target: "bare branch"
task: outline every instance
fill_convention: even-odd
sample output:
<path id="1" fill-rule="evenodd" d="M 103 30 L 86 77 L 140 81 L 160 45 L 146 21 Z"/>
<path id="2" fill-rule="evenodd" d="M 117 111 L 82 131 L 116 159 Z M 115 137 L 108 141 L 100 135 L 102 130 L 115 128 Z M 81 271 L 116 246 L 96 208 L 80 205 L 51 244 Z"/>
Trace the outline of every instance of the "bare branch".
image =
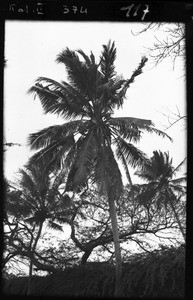
<path id="1" fill-rule="evenodd" d="M 186 124 L 187 118 L 187 116 L 185 115 L 181 115 L 179 109 L 177 105 L 176 106 L 177 113 L 173 112 L 172 112 L 167 108 L 165 109 L 167 109 L 169 113 L 166 114 L 162 112 L 162 115 L 166 117 L 167 118 L 167 122 L 170 124 L 163 127 L 165 127 L 165 130 L 167 130 L 182 120 L 184 120 Z M 184 131 L 186 128 L 185 126 Z"/>
<path id="2" fill-rule="evenodd" d="M 173 68 L 175 67 L 175 63 L 178 58 L 185 60 L 185 25 L 181 23 L 177 23 L 167 26 L 165 23 L 161 22 L 159 23 L 154 23 L 144 24 L 145 27 L 141 30 L 134 34 L 132 31 L 132 35 L 137 35 L 142 34 L 150 30 L 156 32 L 156 34 L 164 32 L 167 36 L 164 38 L 159 38 L 155 35 L 154 34 L 155 40 L 155 41 L 152 46 L 144 47 L 146 50 L 146 54 L 144 55 L 149 55 L 149 57 L 153 59 L 152 60 L 156 66 L 165 59 L 171 58 L 173 64 Z"/>

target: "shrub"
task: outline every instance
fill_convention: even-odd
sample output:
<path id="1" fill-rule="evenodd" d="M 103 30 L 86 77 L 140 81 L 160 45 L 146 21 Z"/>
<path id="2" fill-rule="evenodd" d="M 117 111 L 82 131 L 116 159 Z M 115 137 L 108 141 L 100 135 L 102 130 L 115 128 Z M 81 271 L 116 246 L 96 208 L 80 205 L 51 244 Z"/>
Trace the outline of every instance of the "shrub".
<path id="1" fill-rule="evenodd" d="M 185 273 L 185 248 L 182 246 L 177 249 L 173 247 L 168 248 L 166 247 L 148 254 L 144 253 L 139 255 L 135 255 L 123 264 L 123 280 L 124 296 L 129 297 L 184 297 Z M 115 278 L 114 277 L 114 267 L 107 264 L 93 262 L 95 263 L 89 263 L 84 266 L 75 266 L 72 268 L 67 268 L 61 272 L 43 277 L 35 276 L 32 277 L 31 286 L 31 295 L 60 296 L 100 296 L 112 297 L 113 295 Z M 27 277 L 18 277 L 5 281 L 4 290 L 5 294 L 24 295 L 27 291 Z"/>

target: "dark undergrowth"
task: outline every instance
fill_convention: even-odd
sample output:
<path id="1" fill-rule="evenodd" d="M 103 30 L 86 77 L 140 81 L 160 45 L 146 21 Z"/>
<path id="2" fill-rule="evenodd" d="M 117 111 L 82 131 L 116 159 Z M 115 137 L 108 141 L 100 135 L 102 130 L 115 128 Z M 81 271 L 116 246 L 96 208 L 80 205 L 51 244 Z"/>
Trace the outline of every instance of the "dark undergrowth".
<path id="1" fill-rule="evenodd" d="M 150 254 L 135 255 L 129 262 L 123 264 L 123 282 L 124 296 L 129 297 L 149 297 L 184 298 L 185 272 L 185 251 L 184 247 L 176 248 L 171 247 L 163 249 L 160 251 L 155 251 Z M 38 296 L 63 296 L 102 297 L 100 296 L 111 297 L 113 296 L 115 278 L 114 277 L 115 271 L 113 266 L 102 263 L 89 263 L 88 265 L 82 266 L 77 266 L 72 268 L 68 268 L 61 272 L 43 277 L 35 276 L 32 277 L 31 286 L 31 295 Z M 4 280 L 3 289 L 3 293 L 6 295 L 26 295 L 28 278 L 26 277 L 16 277 L 8 280 Z"/>

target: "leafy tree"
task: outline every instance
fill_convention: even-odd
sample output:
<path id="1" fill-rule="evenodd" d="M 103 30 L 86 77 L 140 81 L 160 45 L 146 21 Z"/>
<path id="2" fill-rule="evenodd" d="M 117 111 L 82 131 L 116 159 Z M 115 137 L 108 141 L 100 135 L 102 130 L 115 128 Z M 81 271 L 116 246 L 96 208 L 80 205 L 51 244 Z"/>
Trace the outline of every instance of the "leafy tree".
<path id="1" fill-rule="evenodd" d="M 114 42 L 104 45 L 99 63 L 96 62 L 95 57 L 91 51 L 90 57 L 81 50 L 73 51 L 67 48 L 58 55 L 56 61 L 65 65 L 68 76 L 69 83 L 65 81 L 59 83 L 52 79 L 43 77 L 38 78 L 34 86 L 32 86 L 28 92 L 38 96 L 42 105 L 44 112 L 56 114 L 64 118 L 67 122 L 61 125 L 51 126 L 35 133 L 30 134 L 29 139 L 29 144 L 32 150 L 39 150 L 29 159 L 29 165 L 38 164 L 45 167 L 51 165 L 56 168 L 68 170 L 68 176 L 66 186 L 66 191 L 80 192 L 82 188 L 86 186 L 88 181 L 97 184 L 101 194 L 107 196 L 115 249 L 116 261 L 116 280 L 115 295 L 121 295 L 121 281 L 122 267 L 120 246 L 115 204 L 115 200 L 120 197 L 123 187 L 122 181 L 117 159 L 121 161 L 125 167 L 129 164 L 133 167 L 140 166 L 147 160 L 146 155 L 132 144 L 140 140 L 143 131 L 153 132 L 164 137 L 168 135 L 155 128 L 150 120 L 126 117 L 117 118 L 112 116 L 115 108 L 121 108 L 126 96 L 126 92 L 137 76 L 141 74 L 147 59 L 143 56 L 138 67 L 133 73 L 129 79 L 124 79 L 116 74 L 115 68 L 116 50 Z"/>
<path id="2" fill-rule="evenodd" d="M 172 160 L 169 156 L 169 153 L 165 152 L 158 151 L 154 151 L 152 156 L 150 160 L 150 164 L 144 165 L 143 170 L 140 170 L 135 173 L 140 177 L 148 182 L 144 187 L 142 191 L 139 195 L 141 201 L 145 204 L 152 201 L 159 211 L 164 207 L 170 206 L 172 210 L 181 232 L 185 241 L 185 230 L 183 224 L 184 220 L 180 221 L 180 217 L 175 208 L 174 203 L 179 202 L 186 192 L 186 187 L 182 184 L 187 180 L 184 176 L 176 179 L 173 178 L 180 169 L 185 160 L 185 158 L 176 168 L 172 164 Z"/>
<path id="3" fill-rule="evenodd" d="M 41 275 L 43 271 L 54 274 L 59 270 L 64 270 L 67 268 L 82 264 L 86 266 L 95 261 L 103 262 L 107 265 L 109 264 L 113 266 L 115 262 L 115 252 L 113 246 L 113 239 L 108 211 L 108 204 L 103 195 L 103 202 L 97 190 L 93 186 L 89 186 L 88 190 L 74 197 L 73 206 L 67 221 L 71 229 L 70 237 L 64 241 L 64 237 L 50 232 L 46 230 L 41 234 L 41 247 L 37 247 L 32 259 L 34 267 L 33 270 Z M 173 215 L 169 209 L 162 208 L 162 212 L 158 211 L 156 206 L 150 202 L 145 206 L 139 201 L 138 195 L 143 187 L 134 184 L 131 191 L 131 186 L 125 187 L 123 196 L 116 201 L 116 205 L 119 228 L 121 252 L 122 252 L 123 262 L 127 261 L 133 251 L 150 253 L 161 245 L 164 245 L 169 243 L 178 246 L 180 241 L 173 232 L 177 227 Z M 12 240 L 9 233 L 6 250 L 7 255 L 4 259 L 5 266 L 11 266 L 12 268 L 19 267 L 18 262 L 25 262 L 24 258 L 29 259 L 31 255 L 27 253 L 27 240 L 30 241 L 30 233 L 34 234 L 28 224 L 16 221 L 17 228 L 14 227 L 14 222 L 10 223 Z M 22 266 L 15 272 L 21 276 Z M 175 209 L 177 210 L 180 203 L 174 203 Z M 167 230 L 167 238 L 163 233 Z M 134 198 L 130 197 L 132 192 Z M 135 250 L 132 249 L 135 245 Z"/>
<path id="4" fill-rule="evenodd" d="M 131 243 L 137 246 L 141 250 L 149 252 L 158 247 L 156 243 L 148 242 L 148 238 L 152 238 L 162 244 L 169 243 L 179 244 L 174 232 L 178 226 L 170 209 L 163 207 L 161 213 L 157 209 L 156 205 L 152 205 L 152 203 L 147 203 L 145 207 L 138 198 L 139 193 L 141 192 L 143 187 L 139 185 L 133 185 L 132 188 L 129 186 L 124 189 L 124 192 L 116 203 L 117 217 L 119 228 L 120 243 L 122 255 L 125 251 L 125 255 L 128 256 L 131 247 Z M 101 260 L 114 262 L 113 236 L 112 235 L 110 220 L 108 212 L 108 204 L 104 196 L 101 198 L 98 192 L 91 187 L 87 188 L 89 189 L 74 199 L 74 212 L 69 223 L 71 227 L 71 238 L 64 244 L 71 246 L 71 253 L 79 251 L 79 261 L 83 264 L 87 263 L 88 260 Z M 181 210 L 182 214 L 183 205 L 174 203 L 175 210 L 177 211 Z M 166 230 L 168 234 L 168 239 L 161 239 L 161 238 Z"/>

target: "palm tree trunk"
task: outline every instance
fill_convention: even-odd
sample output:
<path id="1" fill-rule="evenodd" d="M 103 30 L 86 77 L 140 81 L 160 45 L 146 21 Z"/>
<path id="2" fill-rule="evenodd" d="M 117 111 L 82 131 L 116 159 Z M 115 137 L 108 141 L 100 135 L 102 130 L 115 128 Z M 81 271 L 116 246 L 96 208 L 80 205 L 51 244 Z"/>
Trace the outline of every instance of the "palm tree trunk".
<path id="1" fill-rule="evenodd" d="M 131 194 L 132 200 L 134 203 L 134 194 L 133 185 L 129 170 L 126 160 L 123 154 L 122 158 L 124 165 L 127 179 L 131 189 Z"/>
<path id="2" fill-rule="evenodd" d="M 30 295 L 31 293 L 31 282 L 32 274 L 33 264 L 31 259 L 30 259 L 29 274 L 28 280 L 27 295 Z"/>
<path id="3" fill-rule="evenodd" d="M 117 220 L 116 209 L 114 199 L 108 195 L 109 209 L 110 216 L 111 220 L 113 237 L 115 250 L 116 266 L 116 276 L 115 287 L 114 296 L 119 297 L 123 296 L 122 295 L 122 261 L 120 245 L 119 234 Z"/>
<path id="4" fill-rule="evenodd" d="M 31 293 L 31 282 L 33 267 L 32 259 L 30 258 L 29 274 L 28 282 L 27 295 L 30 295 Z M 43 222 L 41 222 L 39 226 L 38 232 L 33 246 L 31 250 L 32 255 L 33 255 L 37 245 L 38 241 L 40 237 L 43 225 Z"/>
<path id="5" fill-rule="evenodd" d="M 123 155 L 123 160 L 125 167 L 126 176 L 131 187 L 132 190 L 133 185 L 130 174 L 127 164 L 126 160 L 125 159 Z"/>

